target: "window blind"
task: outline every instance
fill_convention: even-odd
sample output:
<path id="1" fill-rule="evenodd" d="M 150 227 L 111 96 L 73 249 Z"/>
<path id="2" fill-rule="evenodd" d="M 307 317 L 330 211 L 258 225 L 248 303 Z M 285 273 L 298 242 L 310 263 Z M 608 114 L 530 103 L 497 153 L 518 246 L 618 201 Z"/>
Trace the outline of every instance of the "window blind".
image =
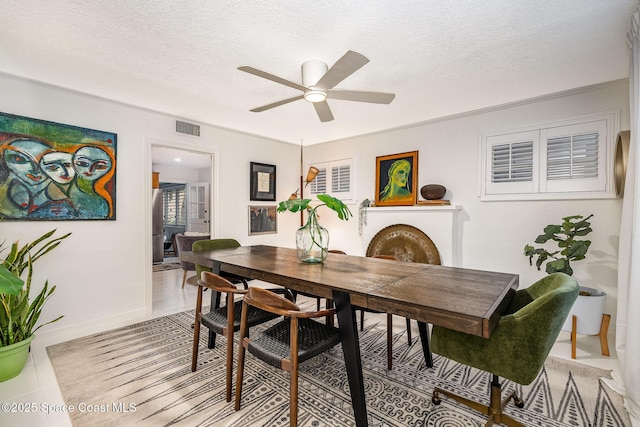
<path id="1" fill-rule="evenodd" d="M 504 144 L 500 144 L 492 146 L 491 179 L 493 183 L 516 182 L 531 181 L 533 177 L 533 141 L 527 141 L 518 143 Z"/>
<path id="2" fill-rule="evenodd" d="M 171 225 L 186 225 L 186 210 L 185 189 L 184 188 L 168 188 L 163 190 L 163 206 L 164 224 Z"/>
<path id="3" fill-rule="evenodd" d="M 333 193 L 342 192 L 350 192 L 350 165 L 341 165 L 343 166 L 333 167 L 331 172 L 332 172 L 331 190 Z"/>
<path id="4" fill-rule="evenodd" d="M 590 133 L 586 134 L 566 136 L 547 139 L 547 180 L 558 180 L 588 178 L 598 177 L 598 150 L 599 144 L 598 133 Z"/>
<path id="5" fill-rule="evenodd" d="M 319 168 L 319 171 L 316 177 L 310 184 L 310 190 L 311 194 L 319 194 L 326 193 L 327 189 L 327 168 Z"/>

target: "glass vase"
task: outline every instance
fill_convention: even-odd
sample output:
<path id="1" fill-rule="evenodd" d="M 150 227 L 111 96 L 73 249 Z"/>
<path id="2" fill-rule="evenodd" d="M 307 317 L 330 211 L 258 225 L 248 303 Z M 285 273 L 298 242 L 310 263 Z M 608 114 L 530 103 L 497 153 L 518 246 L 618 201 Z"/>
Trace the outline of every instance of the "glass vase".
<path id="1" fill-rule="evenodd" d="M 329 240 L 329 234 L 327 229 L 318 224 L 317 218 L 315 210 L 310 210 L 306 224 L 297 230 L 296 235 L 297 256 L 302 262 L 309 263 L 321 263 L 326 259 L 327 255 Z"/>

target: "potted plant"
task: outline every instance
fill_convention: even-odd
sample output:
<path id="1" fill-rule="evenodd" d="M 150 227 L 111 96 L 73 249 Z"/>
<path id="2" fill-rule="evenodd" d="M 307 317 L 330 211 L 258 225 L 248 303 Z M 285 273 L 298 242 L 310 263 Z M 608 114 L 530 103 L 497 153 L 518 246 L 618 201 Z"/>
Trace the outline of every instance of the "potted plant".
<path id="1" fill-rule="evenodd" d="M 296 233 L 296 239 L 297 255 L 300 260 L 307 263 L 317 263 L 322 262 L 326 259 L 329 241 L 329 233 L 325 228 L 318 224 L 316 210 L 322 206 L 326 206 L 337 213 L 339 219 L 343 220 L 347 220 L 353 215 L 348 207 L 340 200 L 327 194 L 320 194 L 316 197 L 323 203 L 314 207 L 310 207 L 311 199 L 291 198 L 278 204 L 277 212 L 284 212 L 286 211 L 295 212 L 306 210 L 308 214 L 307 223 L 298 229 Z"/>
<path id="2" fill-rule="evenodd" d="M 535 243 L 544 244 L 551 241 L 556 242 L 558 250 L 549 250 L 543 247 L 536 248 L 527 244 L 524 249 L 524 254 L 529 257 L 530 265 L 533 265 L 533 258 L 537 256 L 536 263 L 537 270 L 541 270 L 541 266 L 546 262 L 545 271 L 549 274 L 560 272 L 573 276 L 573 269 L 570 262 L 584 260 L 591 244 L 590 240 L 580 239 L 593 231 L 589 220 L 593 215 L 586 216 L 575 215 L 562 218 L 562 224 L 550 224 L 543 229 L 544 233 L 536 238 Z M 562 329 L 572 332 L 572 357 L 575 358 L 575 334 L 595 335 L 600 334 L 602 350 L 603 354 L 608 355 L 608 347 L 606 333 L 610 316 L 604 314 L 604 305 L 606 301 L 606 293 L 597 289 L 581 286 L 579 295 Z"/>
<path id="3" fill-rule="evenodd" d="M 30 344 L 34 337 L 34 333 L 42 326 L 59 320 L 62 316 L 43 324 L 37 325 L 44 305 L 55 291 L 55 286 L 49 288 L 48 280 L 35 298 L 31 299 L 30 295 L 33 273 L 33 265 L 37 260 L 57 247 L 63 239 L 67 238 L 71 233 L 66 234 L 60 237 L 53 237 L 55 229 L 46 233 L 32 242 L 21 247 L 18 241 L 13 242 L 8 253 L 1 262 L 0 269 L 0 381 L 5 381 L 18 375 L 22 370 L 27 359 Z M 26 269 L 26 276 L 23 280 L 23 274 Z"/>
<path id="4" fill-rule="evenodd" d="M 584 218 L 578 215 L 562 218 L 563 223 L 558 225 L 554 224 L 548 225 L 544 228 L 544 234 L 539 235 L 536 239 L 534 243 L 543 244 L 551 240 L 557 243 L 559 249 L 551 252 L 545 248 L 536 248 L 527 244 L 524 249 L 525 254 L 528 258 L 531 266 L 533 258 L 537 256 L 536 265 L 537 269 L 541 270 L 542 264 L 546 262 L 546 272 L 549 274 L 556 272 L 562 272 L 571 276 L 574 272 L 569 262 L 585 259 L 588 250 L 591 244 L 591 240 L 580 240 L 576 237 L 584 237 L 592 231 L 589 220 L 593 215 Z"/>

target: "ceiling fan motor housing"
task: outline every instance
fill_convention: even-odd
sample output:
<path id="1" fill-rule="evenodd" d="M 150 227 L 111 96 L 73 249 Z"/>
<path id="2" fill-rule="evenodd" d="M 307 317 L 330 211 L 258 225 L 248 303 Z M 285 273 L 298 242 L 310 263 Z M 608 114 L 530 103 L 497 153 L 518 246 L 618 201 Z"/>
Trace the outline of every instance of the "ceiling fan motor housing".
<path id="1" fill-rule="evenodd" d="M 319 60 L 310 60 L 303 63 L 301 67 L 302 79 L 302 84 L 306 87 L 311 88 L 327 73 L 328 69 L 327 64 Z M 317 89 L 325 90 L 321 88 Z"/>

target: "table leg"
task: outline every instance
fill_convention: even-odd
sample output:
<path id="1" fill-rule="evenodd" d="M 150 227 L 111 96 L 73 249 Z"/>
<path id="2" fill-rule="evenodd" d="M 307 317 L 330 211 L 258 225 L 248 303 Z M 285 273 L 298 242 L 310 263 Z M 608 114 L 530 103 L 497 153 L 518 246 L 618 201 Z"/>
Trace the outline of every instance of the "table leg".
<path id="1" fill-rule="evenodd" d="M 428 330 L 426 323 L 418 321 L 418 326 L 420 334 L 423 350 L 425 361 L 428 368 L 433 368 L 433 361 L 432 354 L 430 348 L 430 342 Z"/>
<path id="2" fill-rule="evenodd" d="M 221 293 L 216 291 L 211 290 L 211 295 L 210 310 L 214 308 L 220 308 Z M 212 349 L 215 347 L 216 335 L 211 329 L 209 329 L 208 338 L 208 348 Z M 220 274 L 220 262 L 215 262 L 212 268 L 212 272 L 216 274 Z"/>
<path id="3" fill-rule="evenodd" d="M 336 291 L 333 291 L 333 298 L 336 309 L 345 363 L 356 424 L 359 427 L 363 427 L 368 426 L 366 403 L 364 391 L 364 383 L 362 373 L 362 366 L 357 328 L 354 311 L 350 302 L 350 297 L 348 293 Z"/>

